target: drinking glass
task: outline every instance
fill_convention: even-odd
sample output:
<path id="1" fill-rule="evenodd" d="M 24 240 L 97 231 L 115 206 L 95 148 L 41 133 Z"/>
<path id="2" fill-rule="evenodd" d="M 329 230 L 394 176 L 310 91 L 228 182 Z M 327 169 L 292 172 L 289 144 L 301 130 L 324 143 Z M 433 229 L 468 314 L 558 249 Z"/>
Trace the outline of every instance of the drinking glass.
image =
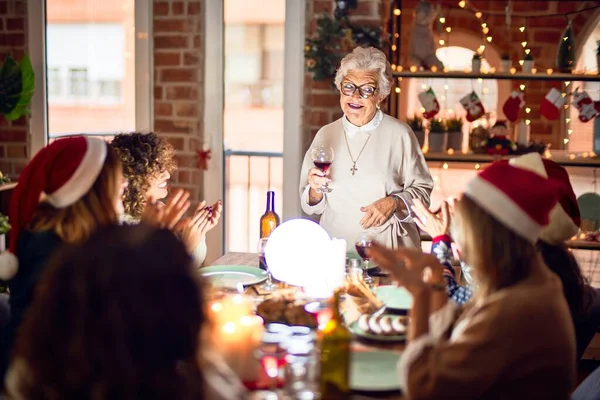
<path id="1" fill-rule="evenodd" d="M 332 148 L 327 146 L 316 146 L 311 151 L 311 157 L 313 161 L 315 166 L 320 169 L 325 173 L 327 172 L 334 159 L 334 153 Z M 317 192 L 322 193 L 329 193 L 333 190 L 329 188 L 327 184 L 323 184 L 321 188 L 317 189 Z"/>
<path id="2" fill-rule="evenodd" d="M 271 292 L 274 290 L 274 286 L 272 282 L 272 276 L 267 264 L 264 251 L 268 240 L 268 238 L 261 238 L 258 243 L 257 251 L 259 256 L 259 267 L 267 272 L 267 278 L 264 284 L 260 286 L 261 290 L 267 292 Z"/>
<path id="3" fill-rule="evenodd" d="M 366 250 L 372 246 L 373 242 L 375 242 L 376 238 L 375 236 L 365 232 L 361 234 L 355 243 L 355 247 L 359 255 L 364 261 L 363 265 L 365 270 L 372 268 L 370 257 L 368 255 Z"/>

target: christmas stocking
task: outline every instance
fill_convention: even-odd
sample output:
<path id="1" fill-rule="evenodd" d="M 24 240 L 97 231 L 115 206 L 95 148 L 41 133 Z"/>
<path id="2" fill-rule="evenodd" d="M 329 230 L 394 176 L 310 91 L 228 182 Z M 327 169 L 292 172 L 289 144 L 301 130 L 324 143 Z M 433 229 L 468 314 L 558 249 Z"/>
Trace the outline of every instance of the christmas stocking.
<path id="1" fill-rule="evenodd" d="M 549 120 L 555 120 L 559 118 L 560 114 L 560 110 L 563 106 L 565 102 L 565 99 L 557 89 L 552 88 L 542 101 L 540 105 L 540 111 L 543 116 Z"/>
<path id="2" fill-rule="evenodd" d="M 514 122 L 518 119 L 520 109 L 524 107 L 525 104 L 524 99 L 524 93 L 521 91 L 513 91 L 508 99 L 503 106 L 503 111 L 506 117 L 509 121 Z"/>
<path id="3" fill-rule="evenodd" d="M 573 94 L 573 100 L 572 104 L 579 112 L 579 120 L 584 123 L 588 122 L 600 113 L 600 102 L 594 102 L 589 96 L 586 91 L 579 92 L 578 88 Z"/>
<path id="4" fill-rule="evenodd" d="M 485 108 L 479 98 L 475 92 L 472 92 L 461 99 L 460 98 L 460 102 L 463 106 L 467 112 L 467 121 L 472 122 L 483 116 L 485 112 Z"/>
<path id="5" fill-rule="evenodd" d="M 421 103 L 425 110 L 423 117 L 427 119 L 432 119 L 440 110 L 440 105 L 431 87 L 429 89 L 419 94 L 418 97 Z"/>

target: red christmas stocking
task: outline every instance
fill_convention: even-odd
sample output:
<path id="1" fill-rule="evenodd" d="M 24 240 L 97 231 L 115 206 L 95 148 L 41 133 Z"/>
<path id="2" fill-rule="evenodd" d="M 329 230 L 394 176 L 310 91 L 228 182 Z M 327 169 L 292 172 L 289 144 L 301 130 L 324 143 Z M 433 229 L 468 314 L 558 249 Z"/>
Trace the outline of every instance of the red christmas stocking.
<path id="1" fill-rule="evenodd" d="M 563 106 L 565 102 L 565 99 L 560 92 L 556 88 L 552 88 L 542 101 L 540 105 L 540 111 L 543 116 L 549 120 L 555 120 L 559 118 L 560 114 L 560 110 Z"/>
<path id="2" fill-rule="evenodd" d="M 475 92 L 472 92 L 461 99 L 460 98 L 460 102 L 463 106 L 467 112 L 467 121 L 472 122 L 483 116 L 485 113 L 485 109 L 482 103 L 479 98 Z"/>
<path id="3" fill-rule="evenodd" d="M 579 120 L 584 123 L 588 122 L 600 113 L 600 102 L 594 102 L 589 96 L 586 91 L 579 92 L 578 88 L 573 94 L 573 100 L 572 104 L 579 112 Z"/>
<path id="4" fill-rule="evenodd" d="M 514 122 L 518 119 L 520 109 L 524 107 L 525 104 L 524 99 L 524 93 L 521 91 L 513 91 L 506 102 L 504 103 L 503 107 L 503 111 L 506 117 L 509 121 Z"/>
<path id="5" fill-rule="evenodd" d="M 421 103 L 425 110 L 423 117 L 427 119 L 432 119 L 440 110 L 440 105 L 431 87 L 429 89 L 419 94 L 418 97 Z"/>

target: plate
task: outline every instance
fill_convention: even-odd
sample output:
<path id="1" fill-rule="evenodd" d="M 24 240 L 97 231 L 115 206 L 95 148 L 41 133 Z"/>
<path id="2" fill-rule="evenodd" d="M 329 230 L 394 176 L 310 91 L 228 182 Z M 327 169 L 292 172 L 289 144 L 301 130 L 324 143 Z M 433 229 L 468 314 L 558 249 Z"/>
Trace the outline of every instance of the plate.
<path id="1" fill-rule="evenodd" d="M 391 285 L 381 286 L 374 288 L 374 292 L 377 297 L 386 305 L 388 309 L 395 310 L 410 310 L 413 304 L 413 300 L 412 296 L 406 289 L 402 287 L 398 287 Z"/>
<path id="2" fill-rule="evenodd" d="M 356 351 L 351 353 L 350 385 L 351 390 L 369 392 L 382 391 L 396 391 L 401 389 L 398 377 L 396 373 L 396 366 L 400 357 L 399 353 L 387 351 Z"/>
<path id="3" fill-rule="evenodd" d="M 394 335 L 388 335 L 390 336 L 382 335 L 376 335 L 365 331 L 359 327 L 358 320 L 350 324 L 348 327 L 352 334 L 360 338 L 366 339 L 372 341 L 391 343 L 398 342 L 402 342 L 406 340 L 406 334 Z M 393 318 L 404 319 L 404 317 L 398 316 L 393 316 Z"/>
<path id="4" fill-rule="evenodd" d="M 245 286 L 255 285 L 264 281 L 267 279 L 267 272 L 259 268 L 255 267 L 239 265 L 219 265 L 201 268 L 199 272 L 204 277 L 214 286 L 221 287 L 235 287 L 240 283 Z"/>

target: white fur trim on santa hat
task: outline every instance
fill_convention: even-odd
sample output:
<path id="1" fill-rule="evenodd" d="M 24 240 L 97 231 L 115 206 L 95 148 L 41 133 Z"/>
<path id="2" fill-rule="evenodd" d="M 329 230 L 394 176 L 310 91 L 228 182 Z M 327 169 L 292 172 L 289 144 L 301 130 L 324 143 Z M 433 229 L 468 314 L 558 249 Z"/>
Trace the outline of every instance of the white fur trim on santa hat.
<path id="1" fill-rule="evenodd" d="M 545 166 L 541 157 L 538 153 L 530 153 L 509 160 L 509 164 L 518 168 L 528 170 L 537 174 L 545 178 L 548 178 L 547 172 Z"/>
<path id="2" fill-rule="evenodd" d="M 9 280 L 17 274 L 18 268 L 18 261 L 17 257 L 8 251 L 4 251 L 4 252 L 0 254 L 0 279 L 5 281 Z"/>
<path id="3" fill-rule="evenodd" d="M 95 138 L 86 138 L 87 144 L 87 149 L 78 167 L 69 180 L 53 193 L 47 195 L 47 199 L 50 204 L 57 208 L 64 208 L 71 205 L 83 197 L 92 187 L 99 175 L 105 162 L 107 151 L 107 145 L 103 140 Z"/>
<path id="4" fill-rule="evenodd" d="M 506 194 L 488 181 L 478 176 L 470 181 L 466 188 L 465 193 L 481 207 L 501 222 L 507 227 L 528 240 L 534 243 L 538 240 L 542 226 L 536 222 L 524 211 Z"/>
<path id="5" fill-rule="evenodd" d="M 549 218 L 550 222 L 547 226 L 543 228 L 540 234 L 540 239 L 545 242 L 551 244 L 558 244 L 566 241 L 570 239 L 578 233 L 579 228 L 576 224 L 559 203 L 558 203 L 550 213 Z"/>

